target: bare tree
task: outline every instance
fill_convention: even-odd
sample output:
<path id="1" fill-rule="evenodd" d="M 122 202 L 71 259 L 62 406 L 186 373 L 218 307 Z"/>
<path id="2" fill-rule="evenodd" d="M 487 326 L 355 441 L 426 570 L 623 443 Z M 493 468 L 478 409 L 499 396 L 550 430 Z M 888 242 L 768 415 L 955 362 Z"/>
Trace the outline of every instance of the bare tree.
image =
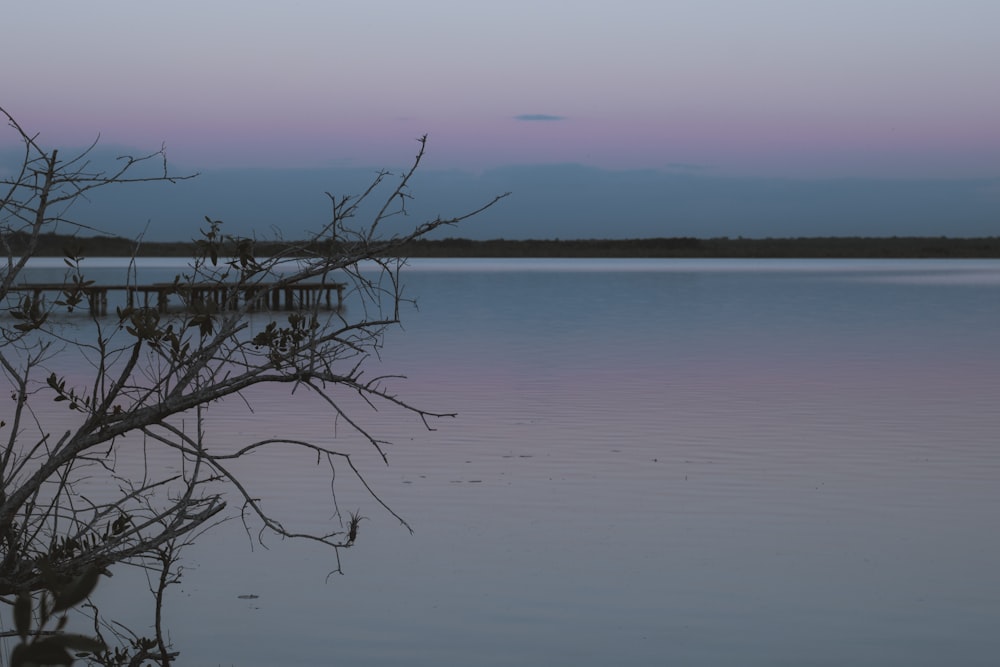
<path id="1" fill-rule="evenodd" d="M 295 436 L 259 440 L 228 450 L 208 446 L 214 440 L 204 418 L 213 403 L 261 385 L 281 385 L 311 392 L 329 409 L 329 415 L 386 459 L 384 444 L 344 398 L 345 392 L 369 406 L 389 405 L 414 414 L 430 429 L 430 419 L 446 415 L 423 410 L 393 393 L 385 377 L 366 373 L 388 329 L 398 324 L 403 297 L 398 248 L 442 226 L 455 224 L 495 204 L 504 194 L 467 213 L 400 227 L 410 195 L 410 182 L 424 155 L 425 136 L 409 169 L 397 174 L 382 170 L 358 196 L 330 196 L 331 218 L 305 241 L 285 244 L 281 253 L 262 258 L 254 254 L 254 240 L 224 236 L 220 222 L 209 218 L 187 271 L 161 290 L 184 306 L 176 309 L 130 303 L 108 316 L 84 305 L 99 298 L 78 257 L 68 252 L 66 279 L 54 299 L 19 289 L 19 279 L 43 234 L 76 225 L 71 210 L 96 189 L 139 182 L 174 182 L 188 177 L 170 173 L 163 150 L 139 157 L 125 156 L 109 169 L 96 165 L 89 148 L 67 159 L 44 146 L 0 108 L 24 149 L 20 170 L 0 180 L 0 239 L 8 259 L 0 275 L 0 295 L 9 312 L 0 316 L 0 365 L 9 384 L 10 400 L 0 413 L 0 600 L 13 604 L 72 583 L 79 597 L 81 579 L 124 563 L 150 569 L 157 612 L 166 586 L 176 575 L 177 550 L 226 516 L 239 516 L 261 527 L 260 533 L 312 541 L 331 548 L 339 571 L 339 552 L 355 541 L 360 515 L 345 516 L 324 532 L 295 529 L 269 513 L 251 483 L 234 471 L 238 460 L 266 447 L 291 448 L 329 467 L 331 486 L 337 470 L 347 471 L 391 515 L 410 528 L 370 487 L 352 454 Z M 306 283 L 349 291 L 350 309 L 326 309 L 319 299 L 302 301 L 291 311 L 274 312 L 266 299 Z M 156 616 L 155 638 L 133 643 L 132 655 L 105 653 L 101 659 L 108 665 L 148 659 L 167 665 L 173 655 Z M 53 324 L 54 314 L 68 310 L 93 319 L 94 339 L 72 340 Z M 121 471 L 116 453 L 138 439 L 150 461 L 172 457 L 173 465 L 143 465 L 140 476 Z M 69 381 L 53 368 L 52 360 L 67 354 L 84 356 L 94 370 L 87 382 Z M 59 432 L 50 432 L 39 404 L 66 408 Z M 105 479 L 105 498 L 80 494 L 79 485 Z"/>

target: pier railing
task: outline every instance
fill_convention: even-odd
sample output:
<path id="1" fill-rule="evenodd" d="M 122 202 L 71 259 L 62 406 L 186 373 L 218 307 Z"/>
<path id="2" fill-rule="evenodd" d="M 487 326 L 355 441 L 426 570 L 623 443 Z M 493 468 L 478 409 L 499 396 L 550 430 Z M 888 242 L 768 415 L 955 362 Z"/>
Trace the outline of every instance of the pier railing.
<path id="1" fill-rule="evenodd" d="M 153 307 L 163 314 L 171 308 L 170 297 L 180 296 L 179 305 L 184 310 L 196 305 L 213 306 L 220 311 L 243 309 L 248 311 L 309 309 L 315 307 L 340 310 L 343 306 L 344 283 L 275 282 L 242 285 L 218 282 L 130 284 L 126 285 L 100 285 L 92 284 L 79 286 L 63 283 L 27 283 L 11 286 L 10 293 L 30 294 L 37 300 L 46 292 L 68 293 L 77 292 L 85 297 L 92 315 L 107 315 L 109 293 L 122 292 L 128 307 Z M 332 299 L 336 292 L 336 304 Z"/>

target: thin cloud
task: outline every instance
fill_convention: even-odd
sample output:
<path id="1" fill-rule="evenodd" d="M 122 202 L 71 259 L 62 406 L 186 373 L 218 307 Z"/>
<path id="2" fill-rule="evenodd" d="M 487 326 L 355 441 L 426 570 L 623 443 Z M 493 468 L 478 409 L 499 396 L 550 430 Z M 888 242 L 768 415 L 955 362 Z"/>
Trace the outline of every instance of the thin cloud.
<path id="1" fill-rule="evenodd" d="M 545 114 L 523 114 L 514 117 L 515 120 L 522 121 L 558 121 L 565 120 L 566 116 L 561 116 Z"/>
<path id="2" fill-rule="evenodd" d="M 672 170 L 686 172 L 697 172 L 709 170 L 716 168 L 713 165 L 678 162 L 674 162 L 667 164 L 667 168 Z"/>

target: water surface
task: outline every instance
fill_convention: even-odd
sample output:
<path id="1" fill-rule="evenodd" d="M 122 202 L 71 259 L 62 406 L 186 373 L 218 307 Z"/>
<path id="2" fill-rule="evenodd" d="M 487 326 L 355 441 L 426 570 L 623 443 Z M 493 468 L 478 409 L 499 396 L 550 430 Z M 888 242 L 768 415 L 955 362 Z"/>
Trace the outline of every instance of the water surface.
<path id="1" fill-rule="evenodd" d="M 182 585 L 172 589 L 168 609 L 173 638 L 190 664 L 510 665 L 992 665 L 1000 653 L 999 513 L 1000 509 L 1000 261 L 581 260 L 421 260 L 411 265 L 406 286 L 419 308 L 405 313 L 405 329 L 388 337 L 383 369 L 409 376 L 394 386 L 422 407 L 459 413 L 427 433 L 416 419 L 381 412 L 362 415 L 377 433 L 392 440 L 389 468 L 359 454 L 377 491 L 415 527 L 413 536 L 349 484 L 338 498 L 342 509 L 361 509 L 365 517 L 357 545 L 343 555 L 346 574 L 324 581 L 333 564 L 325 552 L 286 542 L 251 551 L 243 527 L 233 521 L 189 551 Z M 316 402 L 301 393 L 249 396 L 254 413 L 235 399 L 213 408 L 211 435 L 225 445 L 290 432 L 351 449 L 363 447 L 325 417 Z M 251 459 L 246 469 L 270 507 L 306 527 L 334 521 L 325 469 L 278 451 Z M 116 590 L 107 604 L 131 604 Z"/>

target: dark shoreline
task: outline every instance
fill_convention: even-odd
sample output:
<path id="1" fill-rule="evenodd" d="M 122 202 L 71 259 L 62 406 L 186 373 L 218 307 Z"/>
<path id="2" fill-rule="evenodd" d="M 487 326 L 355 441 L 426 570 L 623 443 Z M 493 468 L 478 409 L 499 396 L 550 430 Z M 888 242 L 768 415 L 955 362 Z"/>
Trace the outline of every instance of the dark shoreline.
<path id="1" fill-rule="evenodd" d="M 974 238 L 894 237 L 883 238 L 839 237 L 768 238 L 764 239 L 730 238 L 701 239 L 686 237 L 616 240 L 539 240 L 519 241 L 507 240 L 473 241 L 462 239 L 448 239 L 440 241 L 419 241 L 407 247 L 403 255 L 411 257 L 476 257 L 683 258 L 1000 258 L 1000 237 Z"/>
<path id="2" fill-rule="evenodd" d="M 721 238 L 666 237 L 641 239 L 519 240 L 500 239 L 481 241 L 457 238 L 417 241 L 402 247 L 396 255 L 408 257 L 502 258 L 508 257 L 553 258 L 935 258 L 1000 259 L 1000 236 L 973 238 L 925 237 L 873 237 Z M 75 237 L 47 234 L 40 236 L 37 256 L 63 256 L 68 248 L 82 256 L 190 257 L 196 248 L 193 242 L 142 242 L 137 251 L 134 241 L 121 237 Z M 271 255 L 287 247 L 290 243 L 259 241 L 256 246 L 258 256 Z M 7 238 L 15 254 L 23 244 L 16 238 Z"/>

